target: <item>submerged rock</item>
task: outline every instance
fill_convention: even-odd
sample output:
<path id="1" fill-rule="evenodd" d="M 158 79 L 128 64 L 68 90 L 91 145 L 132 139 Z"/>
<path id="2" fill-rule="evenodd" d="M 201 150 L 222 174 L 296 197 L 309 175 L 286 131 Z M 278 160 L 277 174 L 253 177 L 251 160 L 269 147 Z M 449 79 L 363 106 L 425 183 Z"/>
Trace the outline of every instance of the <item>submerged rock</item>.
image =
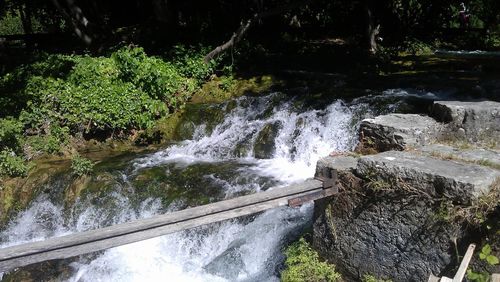
<path id="1" fill-rule="evenodd" d="M 241 239 L 232 242 L 226 250 L 216 257 L 209 263 L 203 267 L 208 273 L 222 277 L 231 281 L 235 281 L 240 273 L 241 270 L 244 269 L 244 263 L 240 249 L 241 246 L 245 244 L 245 240 Z"/>
<path id="2" fill-rule="evenodd" d="M 275 151 L 275 140 L 278 134 L 280 126 L 279 121 L 274 123 L 270 123 L 265 125 L 259 133 L 255 140 L 254 147 L 254 157 L 261 159 L 271 158 Z"/>

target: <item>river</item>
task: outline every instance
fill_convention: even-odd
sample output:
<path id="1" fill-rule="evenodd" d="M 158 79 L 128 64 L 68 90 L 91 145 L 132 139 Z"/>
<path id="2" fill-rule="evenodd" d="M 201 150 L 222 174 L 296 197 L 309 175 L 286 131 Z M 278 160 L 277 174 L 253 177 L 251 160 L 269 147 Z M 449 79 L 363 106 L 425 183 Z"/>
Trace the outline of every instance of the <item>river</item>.
<path id="1" fill-rule="evenodd" d="M 71 178 L 68 173 L 57 176 L 26 210 L 19 213 L 0 234 L 0 242 L 3 247 L 101 227 L 220 200 L 279 187 L 313 177 L 317 160 L 333 152 L 352 150 L 356 144 L 357 128 L 363 118 L 408 108 L 407 99 L 436 99 L 436 94 L 408 89 L 388 89 L 381 92 L 367 92 L 361 97 L 349 100 L 334 99 L 317 101 L 278 93 L 270 93 L 263 96 L 246 96 L 220 104 L 203 106 L 222 116 L 217 122 L 211 122 L 211 117 L 201 117 L 202 122 L 186 124 L 191 130 L 190 137 L 148 154 L 126 155 L 106 160 L 97 165 L 92 179 L 96 184 L 82 194 L 75 203 L 69 204 L 64 201 L 64 190 Z M 35 276 L 54 281 L 279 281 L 279 273 L 283 266 L 283 249 L 311 225 L 312 204 L 296 208 L 283 207 L 251 216 L 202 227 L 49 264 L 39 264 L 25 269 Z"/>

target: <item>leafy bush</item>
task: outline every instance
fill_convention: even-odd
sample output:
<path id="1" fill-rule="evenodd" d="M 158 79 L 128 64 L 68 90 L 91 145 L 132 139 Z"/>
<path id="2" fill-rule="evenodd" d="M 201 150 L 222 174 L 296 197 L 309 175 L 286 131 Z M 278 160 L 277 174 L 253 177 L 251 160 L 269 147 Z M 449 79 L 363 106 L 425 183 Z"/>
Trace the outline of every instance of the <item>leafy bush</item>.
<path id="1" fill-rule="evenodd" d="M 47 153 L 52 154 L 61 152 L 62 146 L 68 143 L 69 139 L 69 127 L 61 127 L 57 124 L 49 127 L 48 132 L 43 135 L 38 135 L 27 137 L 26 144 L 30 146 L 34 153 Z"/>
<path id="2" fill-rule="evenodd" d="M 188 48 L 183 45 L 178 45 L 173 47 L 172 54 L 174 64 L 179 73 L 186 77 L 195 79 L 198 85 L 204 82 L 211 74 L 215 72 L 216 67 L 219 63 L 221 59 L 217 59 L 213 60 L 207 64 L 204 61 L 204 55 L 210 52 L 210 48 L 206 48 L 199 46 L 196 48 Z"/>
<path id="3" fill-rule="evenodd" d="M 28 171 L 28 167 L 25 163 L 22 157 L 17 156 L 14 152 L 8 149 L 0 151 L 0 176 L 5 175 L 15 177 L 21 176 L 22 177 L 26 176 Z"/>
<path id="4" fill-rule="evenodd" d="M 0 119 L 0 150 L 3 150 L 7 148 L 11 148 L 11 150 L 18 151 L 20 147 L 22 137 L 23 125 L 20 121 L 12 118 L 6 118 L 4 119 Z"/>
<path id="5" fill-rule="evenodd" d="M 176 107 L 179 102 L 185 102 L 185 100 L 178 101 L 179 96 L 186 92 L 192 92 L 194 89 L 188 79 L 181 76 L 175 65 L 155 57 L 148 57 L 142 48 L 123 48 L 112 54 L 112 57 L 118 66 L 121 76 L 124 81 L 132 83 L 138 87 L 153 98 L 165 101 L 169 106 Z"/>
<path id="6" fill-rule="evenodd" d="M 335 267 L 325 262 L 321 262 L 319 259 L 319 255 L 309 245 L 303 237 L 300 240 L 292 244 L 285 252 L 287 258 L 285 262 L 286 269 L 282 273 L 281 280 L 284 282 L 299 282 L 306 281 L 310 282 L 319 281 L 340 281 L 341 277 L 339 273 L 335 272 Z"/>
<path id="7" fill-rule="evenodd" d="M 101 57 L 97 58 L 83 57 L 76 60 L 76 63 L 66 80 L 58 78 L 45 78 L 41 76 L 35 76 L 28 83 L 26 91 L 39 98 L 42 104 L 34 103 L 29 104 L 29 108 L 21 115 L 25 122 L 37 126 L 53 122 L 66 125 L 74 131 L 89 132 L 96 130 L 121 130 L 133 128 L 146 128 L 151 126 L 156 118 L 167 113 L 167 109 L 164 103 L 151 97 L 131 83 L 120 80 L 120 70 L 113 59 Z"/>
<path id="8" fill-rule="evenodd" d="M 94 166 L 94 163 L 90 160 L 79 155 L 75 155 L 72 159 L 72 162 L 71 167 L 75 175 L 80 176 L 86 175 L 90 174 L 93 170 Z"/>
<path id="9" fill-rule="evenodd" d="M 12 12 L 7 12 L 0 20 L 0 35 L 8 35 L 19 34 L 23 34 L 24 32 L 22 25 L 20 16 L 16 13 Z"/>

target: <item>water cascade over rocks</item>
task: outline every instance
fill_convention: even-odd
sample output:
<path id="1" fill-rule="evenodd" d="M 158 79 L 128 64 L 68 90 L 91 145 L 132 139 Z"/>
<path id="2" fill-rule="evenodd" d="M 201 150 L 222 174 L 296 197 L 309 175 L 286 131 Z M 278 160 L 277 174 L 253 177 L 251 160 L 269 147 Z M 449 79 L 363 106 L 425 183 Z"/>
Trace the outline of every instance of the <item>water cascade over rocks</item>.
<path id="1" fill-rule="evenodd" d="M 18 214 L 0 234 L 0 243 L 2 247 L 106 226 L 192 206 L 234 197 L 300 181 L 313 176 L 318 159 L 334 151 L 352 150 L 357 143 L 356 132 L 361 119 L 397 109 L 397 104 L 380 102 L 380 97 L 390 100 L 394 95 L 401 104 L 401 96 L 425 96 L 430 94 L 399 90 L 384 91 L 385 95 L 364 97 L 348 102 L 337 100 L 326 103 L 310 103 L 278 93 L 260 97 L 244 97 L 219 105 L 210 105 L 223 114 L 223 121 L 213 126 L 205 122 L 195 125 L 190 138 L 151 154 L 138 156 L 101 169 L 97 165 L 94 179 L 100 180 L 100 189 L 87 189 L 73 205 L 65 204 L 64 195 L 67 179 L 62 176 L 60 181 L 52 181 L 46 192 L 41 194 L 26 210 Z M 312 209 L 310 204 L 297 209 L 286 207 L 243 218 L 181 232 L 54 263 L 51 267 L 52 271 L 44 271 L 41 265 L 26 267 L 26 271 L 64 281 L 166 281 L 268 281 L 276 281 L 283 261 L 282 249 L 306 227 L 311 224 Z M 378 109 L 373 109 L 373 104 L 379 105 Z"/>

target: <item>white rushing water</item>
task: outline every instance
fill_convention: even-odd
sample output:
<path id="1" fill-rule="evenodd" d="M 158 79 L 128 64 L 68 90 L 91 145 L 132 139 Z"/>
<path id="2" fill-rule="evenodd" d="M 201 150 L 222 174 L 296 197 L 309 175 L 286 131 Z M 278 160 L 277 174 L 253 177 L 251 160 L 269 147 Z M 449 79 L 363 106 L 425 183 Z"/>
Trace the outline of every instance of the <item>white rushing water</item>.
<path id="1" fill-rule="evenodd" d="M 243 97 L 237 100 L 234 109 L 227 108 L 224 120 L 210 132 L 206 131 L 207 126 L 203 124 L 197 126 L 192 140 L 187 140 L 150 155 L 131 161 L 131 173 L 118 182 L 121 189 L 133 189 L 130 179 L 144 170 L 170 164 L 185 168 L 198 163 L 216 163 L 233 161 L 241 175 L 250 174 L 273 179 L 284 185 L 313 177 L 317 160 L 334 151 L 344 151 L 352 149 L 356 142 L 355 138 L 357 126 L 367 109 L 366 104 L 337 101 L 321 109 L 308 109 L 294 101 L 280 102 L 275 93 L 264 97 Z M 68 281 L 278 281 L 277 270 L 283 260 L 282 249 L 288 242 L 289 238 L 306 226 L 312 217 L 312 207 L 306 205 L 299 209 L 283 208 L 271 210 L 249 218 L 229 221 L 115 248 L 97 254 L 82 256 L 69 264 L 69 273 L 61 274 L 60 279 Z M 147 199 L 136 209 L 125 195 L 117 189 L 106 196 L 113 203 L 113 207 L 83 200 L 65 216 L 62 208 L 45 197 L 41 197 L 15 219 L 0 236 L 4 246 L 82 231 L 138 218 L 146 218 L 163 211 L 159 199 Z M 223 179 L 211 173 L 206 178 L 221 186 L 227 198 L 242 190 L 258 192 L 261 188 L 257 181 L 242 182 L 234 179 Z M 257 153 L 254 146 L 263 130 L 267 130 L 274 146 L 266 158 L 256 158 Z M 175 202 L 166 209 L 177 210 L 180 202 Z"/>

